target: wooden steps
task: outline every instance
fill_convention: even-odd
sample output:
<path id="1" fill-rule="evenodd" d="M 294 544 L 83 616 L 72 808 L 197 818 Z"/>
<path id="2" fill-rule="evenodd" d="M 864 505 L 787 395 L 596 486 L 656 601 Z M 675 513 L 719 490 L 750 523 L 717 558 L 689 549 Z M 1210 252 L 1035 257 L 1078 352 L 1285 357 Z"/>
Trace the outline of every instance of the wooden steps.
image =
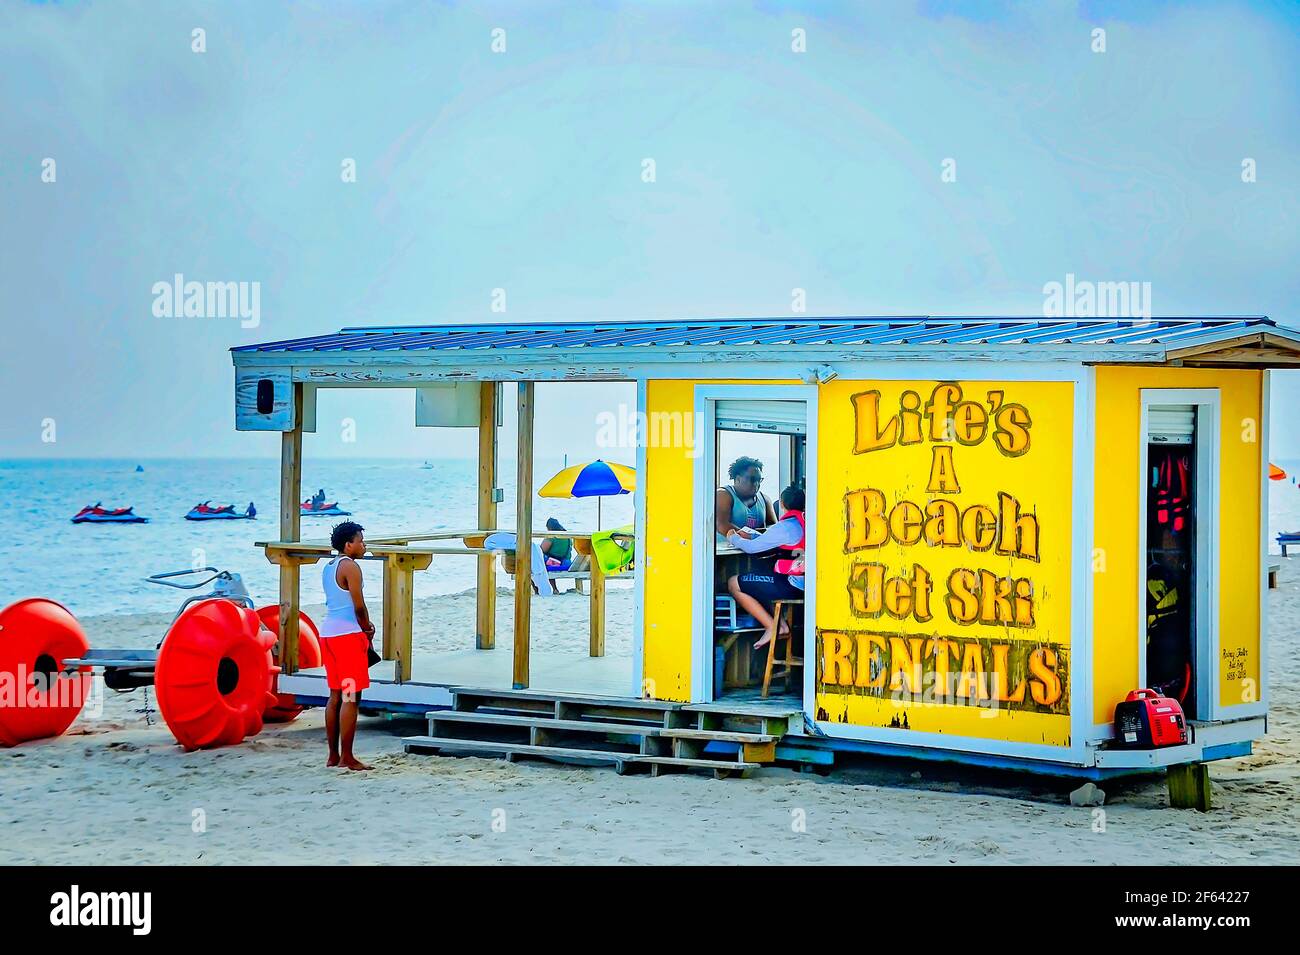
<path id="1" fill-rule="evenodd" d="M 620 753 L 501 743 L 481 740 L 459 739 L 447 739 L 431 736 L 413 736 L 402 740 L 407 753 L 468 753 L 476 755 L 495 755 L 503 757 L 509 761 L 520 755 L 531 755 L 577 765 L 601 765 L 618 766 L 626 758 Z"/>
<path id="2" fill-rule="evenodd" d="M 673 769 L 702 769 L 712 771 L 715 777 L 720 779 L 736 777 L 747 778 L 752 772 L 760 767 L 759 763 L 740 760 L 729 762 L 721 760 L 649 756 L 640 758 L 634 761 L 637 765 L 650 764 L 651 774 L 656 776 Z"/>
<path id="3" fill-rule="evenodd" d="M 727 703 L 716 702 L 712 703 L 682 705 L 680 719 L 690 722 L 702 729 L 731 730 L 781 737 L 792 734 L 803 735 L 803 716 L 801 710 L 793 707 L 787 710 L 746 702 Z"/>
<path id="4" fill-rule="evenodd" d="M 565 695 L 528 690 L 498 690 L 452 687 L 452 708 L 428 711 L 428 734 L 403 739 L 406 752 L 460 755 L 498 755 L 510 760 L 527 757 L 577 765 L 612 766 L 619 772 L 647 771 L 653 775 L 674 771 L 712 771 L 717 777 L 746 776 L 761 765 L 775 762 L 778 739 L 787 731 L 788 714 L 756 712 L 729 714 L 724 710 L 698 711 L 677 703 L 627 698 Z"/>
<path id="5" fill-rule="evenodd" d="M 524 756 L 572 765 L 612 766 L 621 774 L 640 769 L 648 770 L 654 776 L 673 769 L 707 769 L 720 778 L 749 775 L 760 764 L 734 760 L 696 759 L 646 755 L 613 751 L 604 751 L 466 739 L 450 739 L 431 736 L 418 736 L 403 739 L 404 747 L 407 753 L 498 755 L 510 762 Z"/>
<path id="6" fill-rule="evenodd" d="M 655 700 L 605 696 L 555 693 L 541 690 L 487 689 L 459 687 L 449 687 L 450 691 L 462 701 L 494 699 L 499 700 L 553 704 L 559 702 L 597 706 L 620 705 L 635 709 L 649 711 L 662 711 L 682 708 L 683 704 Z"/>
<path id="7" fill-rule="evenodd" d="M 487 690 L 455 687 L 450 689 L 453 699 L 452 709 L 458 711 L 491 711 L 545 715 L 561 719 L 584 717 L 642 721 L 663 725 L 665 714 L 679 709 L 681 705 L 661 701 L 624 698 L 558 694 L 529 690 Z"/>
<path id="8" fill-rule="evenodd" d="M 459 723 L 480 726 L 499 726 L 532 728 L 565 732 L 690 739 L 707 742 L 766 743 L 774 741 L 775 736 L 738 732 L 703 730 L 691 728 L 673 728 L 632 723 L 568 720 L 518 715 L 447 710 L 443 711 L 432 711 L 427 714 L 431 735 L 443 735 L 439 729 L 450 723 Z"/>

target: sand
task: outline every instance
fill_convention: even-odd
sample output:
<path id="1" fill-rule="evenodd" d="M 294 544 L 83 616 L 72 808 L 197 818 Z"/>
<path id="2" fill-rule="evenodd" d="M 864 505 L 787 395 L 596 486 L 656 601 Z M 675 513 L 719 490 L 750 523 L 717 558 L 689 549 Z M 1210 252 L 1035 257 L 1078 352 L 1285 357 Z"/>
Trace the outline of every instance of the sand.
<path id="1" fill-rule="evenodd" d="M 1271 731 L 1252 756 L 1213 764 L 1215 809 L 1209 814 L 1167 809 L 1163 779 L 1103 783 L 1108 798 L 1103 810 L 1070 807 L 1066 794 L 1076 784 L 1020 774 L 980 772 L 897 760 L 856 762 L 824 777 L 771 767 L 744 781 L 690 775 L 618 777 L 613 771 L 483 759 L 406 756 L 399 737 L 422 731 L 420 722 L 363 718 L 357 749 L 377 767 L 363 775 L 327 769 L 320 711 L 310 711 L 235 748 L 186 754 L 176 745 L 154 711 L 147 724 L 144 693 L 109 694 L 98 716 L 83 715 L 66 736 L 0 751 L 0 864 L 531 863 L 1187 864 L 1300 862 L 1299 679 L 1300 574 L 1285 562 L 1280 589 L 1269 594 L 1272 677 Z M 475 609 L 472 593 L 417 601 L 416 649 L 468 647 Z M 582 653 L 587 598 L 571 595 L 534 603 L 540 649 Z M 82 621 L 96 646 L 148 646 L 156 643 L 170 616 L 151 614 L 89 618 Z M 632 599 L 627 589 L 609 593 L 609 653 L 629 653 Z M 502 599 L 501 630 L 507 634 L 509 599 Z"/>

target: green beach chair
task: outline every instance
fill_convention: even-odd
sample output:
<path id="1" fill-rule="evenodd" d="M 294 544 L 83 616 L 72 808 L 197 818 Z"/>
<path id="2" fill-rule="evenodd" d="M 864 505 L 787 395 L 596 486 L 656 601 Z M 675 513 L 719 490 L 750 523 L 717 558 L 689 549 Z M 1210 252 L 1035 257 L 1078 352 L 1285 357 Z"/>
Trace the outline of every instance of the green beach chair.
<path id="1" fill-rule="evenodd" d="M 608 531 L 596 532 L 591 535 L 591 543 L 594 557 L 604 574 L 618 573 L 630 567 L 634 559 L 634 525 L 628 525 Z"/>

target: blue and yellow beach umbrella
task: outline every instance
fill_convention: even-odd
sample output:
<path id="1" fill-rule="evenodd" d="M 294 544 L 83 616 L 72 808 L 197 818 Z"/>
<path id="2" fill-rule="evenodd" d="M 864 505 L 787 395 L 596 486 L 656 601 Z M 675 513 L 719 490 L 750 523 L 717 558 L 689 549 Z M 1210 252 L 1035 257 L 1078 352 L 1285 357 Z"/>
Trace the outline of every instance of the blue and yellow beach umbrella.
<path id="1" fill-rule="evenodd" d="M 576 465 L 565 468 L 550 478 L 538 492 L 541 497 L 561 498 L 598 497 L 632 493 L 636 486 L 636 475 L 634 469 L 621 464 L 597 460 L 586 464 Z M 598 500 L 598 515 L 597 526 L 600 526 L 600 503 Z"/>

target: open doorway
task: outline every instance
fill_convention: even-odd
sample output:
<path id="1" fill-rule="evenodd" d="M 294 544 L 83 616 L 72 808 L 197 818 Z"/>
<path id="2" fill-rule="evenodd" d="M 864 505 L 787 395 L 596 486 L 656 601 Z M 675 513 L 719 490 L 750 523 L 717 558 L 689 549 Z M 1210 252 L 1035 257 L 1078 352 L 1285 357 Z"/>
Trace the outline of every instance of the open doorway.
<path id="1" fill-rule="evenodd" d="M 711 482 L 702 505 L 708 509 L 711 542 L 708 589 L 713 599 L 711 629 L 711 699 L 730 703 L 768 700 L 799 704 L 803 696 L 806 621 L 804 581 L 813 573 L 805 540 L 807 474 L 808 404 L 802 400 L 755 398 L 718 398 L 713 407 Z"/>
<path id="2" fill-rule="evenodd" d="M 1141 586 L 1142 625 L 1145 647 L 1141 655 L 1142 685 L 1179 701 L 1190 719 L 1209 719 L 1211 700 L 1206 675 L 1212 672 L 1211 549 L 1213 526 L 1212 427 L 1207 427 L 1214 406 L 1195 402 L 1163 403 L 1145 402 L 1142 502 L 1143 528 Z"/>

